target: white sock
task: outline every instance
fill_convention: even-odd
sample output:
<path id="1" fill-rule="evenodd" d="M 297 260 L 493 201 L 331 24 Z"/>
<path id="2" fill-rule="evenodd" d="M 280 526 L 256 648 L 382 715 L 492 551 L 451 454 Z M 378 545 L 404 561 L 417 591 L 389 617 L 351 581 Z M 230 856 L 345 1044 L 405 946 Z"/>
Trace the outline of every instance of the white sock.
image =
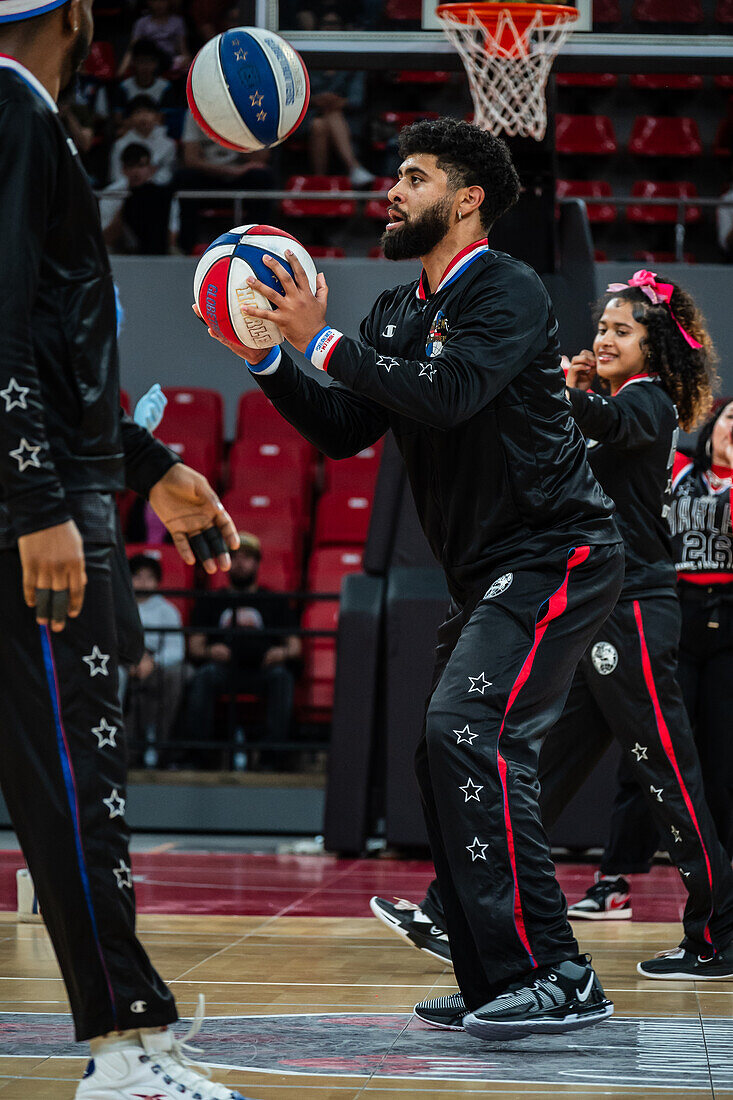
<path id="1" fill-rule="evenodd" d="M 139 1043 L 141 1034 L 156 1034 L 166 1030 L 165 1026 L 155 1028 L 135 1029 L 123 1031 L 114 1031 L 90 1040 L 91 1055 L 95 1058 L 104 1053 Z"/>

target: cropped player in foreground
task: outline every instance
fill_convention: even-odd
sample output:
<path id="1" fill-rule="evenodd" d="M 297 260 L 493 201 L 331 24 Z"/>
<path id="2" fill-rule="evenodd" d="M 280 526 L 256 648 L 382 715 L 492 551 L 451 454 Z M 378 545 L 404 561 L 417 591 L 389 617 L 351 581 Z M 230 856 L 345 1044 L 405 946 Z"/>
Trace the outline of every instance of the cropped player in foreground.
<path id="1" fill-rule="evenodd" d="M 383 292 L 354 340 L 326 324 L 327 287 L 322 275 L 314 297 L 294 261 L 295 280 L 274 260 L 269 265 L 284 286 L 284 297 L 255 281 L 251 284 L 272 303 L 276 311 L 252 310 L 252 315 L 276 321 L 288 341 L 337 382 L 325 388 L 300 371 L 278 347 L 259 353 L 235 347 L 279 412 L 313 443 L 333 458 L 352 456 L 392 428 L 405 460 L 421 523 L 446 576 L 453 600 L 449 619 L 439 631 L 436 671 L 416 766 L 461 992 L 470 1011 L 466 1030 L 489 1039 L 513 1038 L 536 1031 L 567 1031 L 601 1021 L 613 1011 L 586 956 L 579 955 L 538 812 L 537 761 L 542 740 L 562 711 L 577 663 L 616 601 L 623 578 L 623 551 L 610 504 L 593 477 L 566 398 L 553 311 L 543 284 L 529 267 L 488 247 L 487 232 L 518 197 L 519 183 L 505 143 L 466 123 L 445 119 L 412 125 L 401 133 L 399 179 L 389 193 L 391 208 L 383 246 L 389 258 L 422 257 L 424 270 L 418 282 Z"/>
<path id="2" fill-rule="evenodd" d="M 153 968 L 135 934 L 135 902 L 125 822 L 126 752 L 117 688 L 118 662 L 141 658 L 142 634 L 122 549 L 116 539 L 115 492 L 127 486 L 147 497 L 187 562 L 194 563 L 194 548 L 209 573 L 230 566 L 228 549 L 238 547 L 236 530 L 208 483 L 120 411 L 114 289 L 94 196 L 59 118 L 55 101 L 86 55 L 92 36 L 92 0 L 46 3 L 33 0 L 1 0 L 0 17 L 0 396 L 3 400 L 0 457 L 0 600 L 3 610 L 0 659 L 3 693 L 1 786 L 30 871 L 71 1003 L 77 1040 L 90 1040 L 93 1058 L 76 1094 L 81 1100 L 181 1099 L 236 1100 L 236 1094 L 205 1079 L 166 1026 L 178 1019 L 172 995 Z"/>
<path id="3" fill-rule="evenodd" d="M 625 583 L 618 602 L 578 666 L 563 715 L 542 746 L 539 772 L 543 823 L 551 827 L 615 737 L 620 742 L 630 771 L 688 892 L 682 946 L 637 966 L 643 976 L 658 979 L 720 980 L 733 978 L 733 873 L 705 801 L 700 766 L 689 721 L 675 676 L 680 623 L 672 545 L 664 514 L 679 421 L 690 430 L 709 407 L 715 360 L 712 344 L 699 311 L 687 293 L 647 272 L 637 272 L 628 285 L 615 284 L 602 300 L 594 348 L 573 358 L 566 378 L 575 419 L 587 437 L 590 463 L 600 483 L 615 502 L 626 551 Z M 439 889 L 434 883 L 421 906 L 372 899 L 374 914 L 417 945 L 444 959 L 451 952 L 444 934 Z M 462 1009 L 429 1002 L 418 1008 L 418 1016 L 438 1025 L 459 1025 Z M 588 391 L 597 374 L 609 386 L 609 398 Z M 623 915 L 623 898 L 613 899 L 619 907 L 611 911 Z"/>

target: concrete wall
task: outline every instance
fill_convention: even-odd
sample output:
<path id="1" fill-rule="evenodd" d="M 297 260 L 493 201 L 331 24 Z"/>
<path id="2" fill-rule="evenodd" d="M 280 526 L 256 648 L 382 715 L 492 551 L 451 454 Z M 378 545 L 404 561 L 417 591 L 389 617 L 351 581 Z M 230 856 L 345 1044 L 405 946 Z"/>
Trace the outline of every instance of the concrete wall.
<path id="1" fill-rule="evenodd" d="M 226 435 L 233 437 L 238 395 L 254 385 L 243 363 L 209 338 L 204 327 L 191 311 L 194 259 L 182 257 L 115 257 L 112 264 L 127 317 L 121 339 L 122 383 L 134 400 L 156 380 L 165 385 L 200 385 L 218 389 L 225 395 L 227 414 Z M 360 322 L 381 290 L 416 278 L 420 266 L 415 262 L 394 263 L 363 259 L 321 261 L 330 289 L 329 322 L 349 334 L 356 334 Z M 733 300 L 733 267 L 714 265 L 666 265 L 665 274 L 692 291 L 705 312 L 721 356 L 720 370 L 726 392 L 733 392 L 733 326 L 730 319 Z M 589 289 L 588 300 L 575 303 L 568 299 L 567 286 L 557 277 L 546 280 L 560 319 L 561 331 L 567 333 L 563 349 L 571 354 L 580 349 L 572 346 L 586 330 L 585 320 L 589 301 L 611 281 L 624 281 L 637 265 L 608 263 L 596 265 L 597 290 Z"/>

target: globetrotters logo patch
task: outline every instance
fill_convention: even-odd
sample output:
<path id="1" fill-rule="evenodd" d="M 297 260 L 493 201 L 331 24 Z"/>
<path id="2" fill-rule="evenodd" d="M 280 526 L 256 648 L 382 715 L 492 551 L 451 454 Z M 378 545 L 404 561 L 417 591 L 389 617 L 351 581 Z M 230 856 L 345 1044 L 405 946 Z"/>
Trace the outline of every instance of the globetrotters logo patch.
<path id="1" fill-rule="evenodd" d="M 426 353 L 429 357 L 434 358 L 442 354 L 443 346 L 448 336 L 448 323 L 447 318 L 443 311 L 439 309 L 432 323 L 426 346 Z"/>
<path id="2" fill-rule="evenodd" d="M 614 646 L 607 642 L 598 642 L 593 647 L 591 651 L 591 657 L 593 665 L 597 672 L 601 675 L 608 675 L 614 671 L 618 663 L 618 653 Z"/>
<path id="3" fill-rule="evenodd" d="M 509 572 L 495 580 L 484 595 L 483 599 L 490 599 L 494 598 L 507 590 L 512 583 L 513 579 L 513 573 Z"/>

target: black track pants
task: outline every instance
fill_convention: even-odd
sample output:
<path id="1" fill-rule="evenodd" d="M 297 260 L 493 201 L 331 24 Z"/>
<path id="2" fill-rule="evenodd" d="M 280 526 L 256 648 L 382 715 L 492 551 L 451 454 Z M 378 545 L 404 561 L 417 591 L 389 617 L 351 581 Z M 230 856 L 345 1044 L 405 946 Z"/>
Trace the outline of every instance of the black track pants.
<path id="1" fill-rule="evenodd" d="M 681 609 L 675 596 L 621 601 L 598 633 L 579 666 L 565 712 L 545 744 L 540 765 L 543 821 L 549 827 L 584 781 L 614 737 L 620 742 L 628 767 L 644 795 L 662 844 L 679 870 L 689 894 L 684 916 L 685 944 L 700 953 L 726 946 L 733 936 L 733 871 L 722 847 L 704 797 L 701 771 L 691 727 L 676 676 Z"/>
<path id="2" fill-rule="evenodd" d="M 543 739 L 561 715 L 578 662 L 617 600 L 623 575 L 622 546 L 577 547 L 565 555 L 497 579 L 477 601 L 458 610 L 439 630 L 434 683 L 426 714 L 425 734 L 417 749 L 416 767 L 458 983 L 469 1008 L 482 1006 L 511 981 L 543 966 L 575 956 L 579 950 L 567 920 L 565 899 L 559 887 L 539 811 L 538 758 Z"/>
<path id="3" fill-rule="evenodd" d="M 23 600 L 19 557 L 16 550 L 0 551 L 0 605 L 3 609 L 3 629 L 0 633 L 0 677 L 2 706 L 0 784 L 36 888 L 43 917 L 62 971 L 74 1017 L 77 1040 L 85 1040 L 118 1029 L 165 1025 L 177 1019 L 173 997 L 153 968 L 135 934 L 135 903 L 125 822 L 126 752 L 117 688 L 117 641 L 111 579 L 111 546 L 85 546 L 88 586 L 81 615 L 57 635 L 38 625 Z"/>

